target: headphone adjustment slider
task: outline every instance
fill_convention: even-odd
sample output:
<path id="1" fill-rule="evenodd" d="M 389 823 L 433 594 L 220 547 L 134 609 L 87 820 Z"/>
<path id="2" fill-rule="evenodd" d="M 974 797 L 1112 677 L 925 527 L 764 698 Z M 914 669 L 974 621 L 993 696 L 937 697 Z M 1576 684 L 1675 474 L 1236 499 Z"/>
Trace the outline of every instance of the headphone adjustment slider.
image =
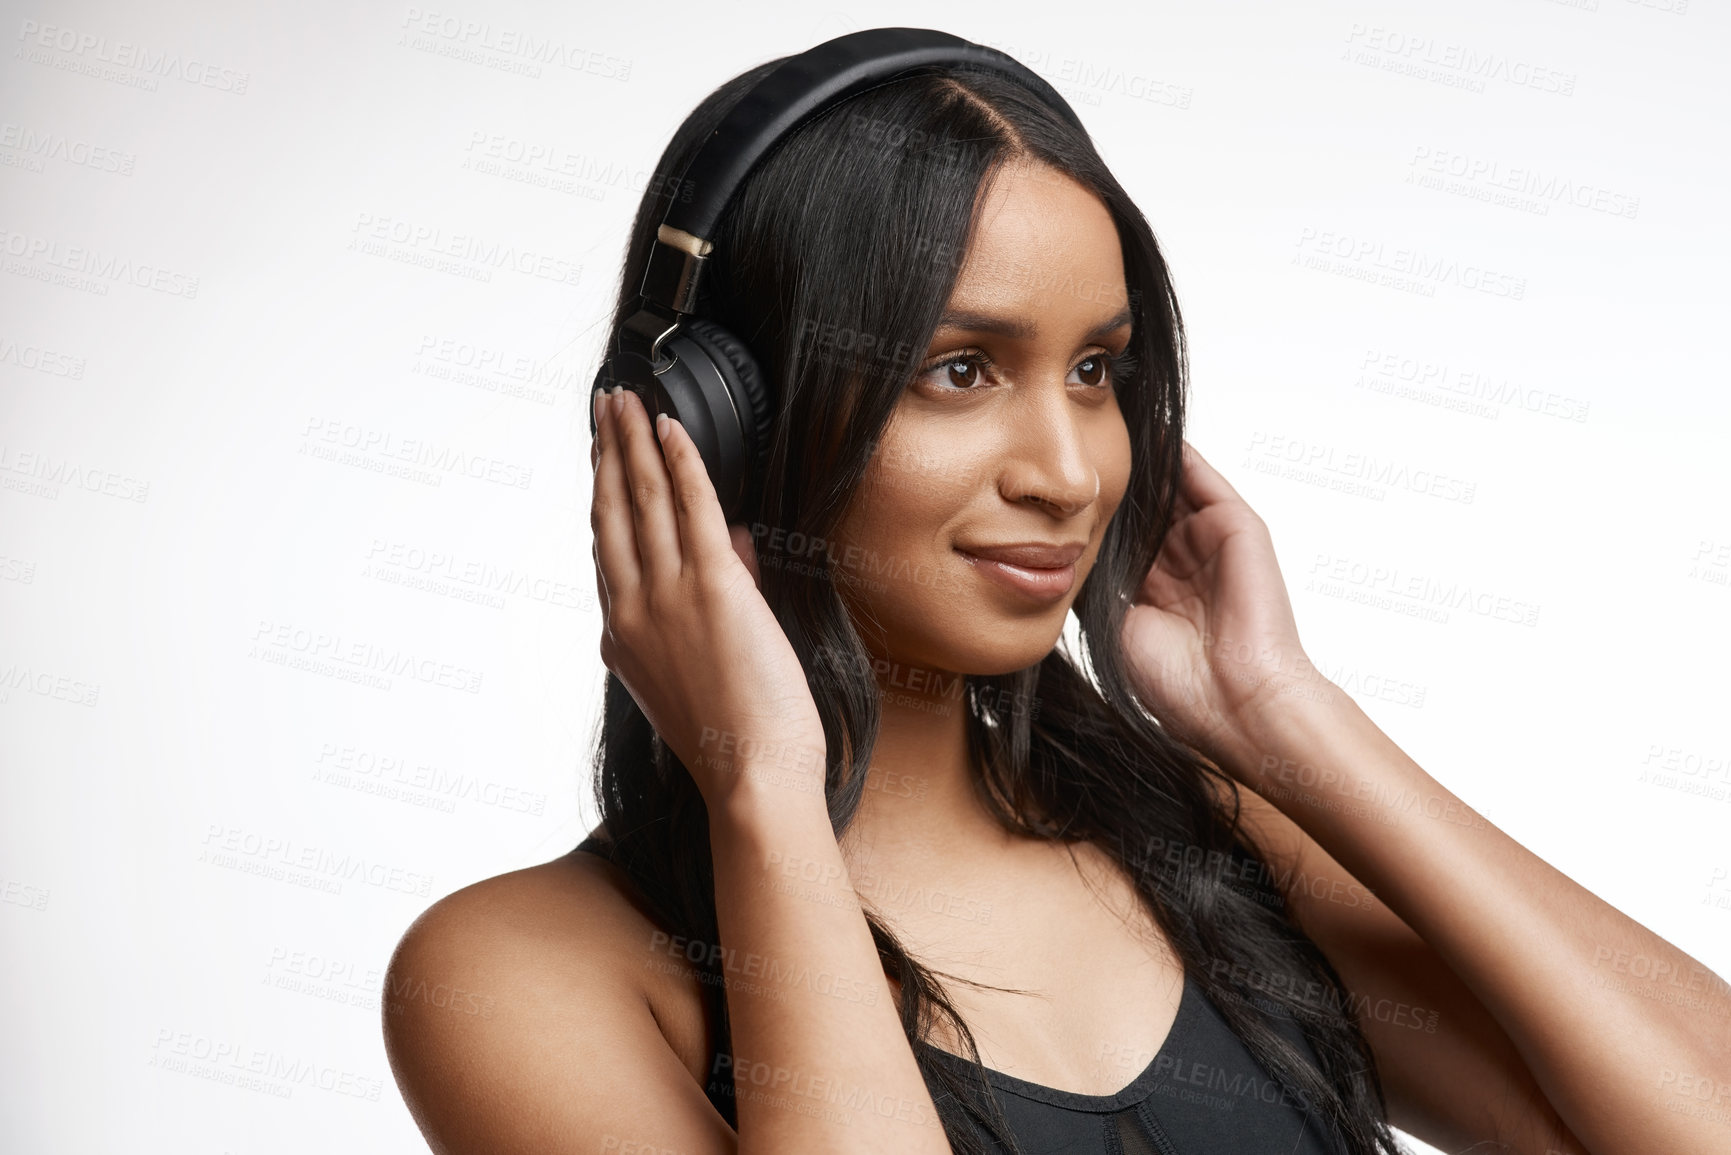
<path id="1" fill-rule="evenodd" d="M 663 226 L 651 250 L 640 292 L 643 297 L 681 314 L 695 313 L 698 286 L 711 244 L 677 230 Z M 682 238 L 696 243 L 688 245 L 681 243 Z M 666 234 L 677 234 L 671 242 Z"/>

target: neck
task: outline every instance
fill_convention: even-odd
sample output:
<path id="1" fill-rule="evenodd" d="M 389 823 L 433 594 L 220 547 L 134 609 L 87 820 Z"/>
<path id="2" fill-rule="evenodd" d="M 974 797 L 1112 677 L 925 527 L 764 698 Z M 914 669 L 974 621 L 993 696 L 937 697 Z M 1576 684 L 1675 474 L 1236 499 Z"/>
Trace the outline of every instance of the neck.
<path id="1" fill-rule="evenodd" d="M 888 661 L 874 663 L 880 698 L 880 721 L 861 804 L 843 840 L 858 855 L 887 854 L 939 864 L 970 859 L 1011 841 L 977 794 L 967 750 L 965 676 Z"/>

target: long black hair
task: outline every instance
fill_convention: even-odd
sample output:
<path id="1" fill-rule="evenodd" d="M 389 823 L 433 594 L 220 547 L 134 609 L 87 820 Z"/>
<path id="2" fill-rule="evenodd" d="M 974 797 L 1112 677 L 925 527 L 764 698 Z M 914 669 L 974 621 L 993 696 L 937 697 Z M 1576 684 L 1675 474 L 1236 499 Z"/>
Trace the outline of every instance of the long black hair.
<path id="1" fill-rule="evenodd" d="M 1129 593 L 1141 584 L 1171 523 L 1180 476 L 1187 366 L 1181 317 L 1166 265 L 1147 221 L 1105 166 L 1090 140 L 1023 87 L 989 72 L 960 66 L 891 82 L 851 98 L 792 131 L 746 180 L 719 225 L 696 313 L 719 321 L 751 348 L 775 392 L 775 422 L 764 474 L 744 507 L 758 544 L 761 589 L 803 665 L 826 733 L 828 814 L 839 837 L 859 806 L 880 717 L 878 686 L 822 545 L 843 516 L 956 282 L 983 186 L 1008 159 L 1030 158 L 1072 178 L 1103 201 L 1117 227 L 1135 320 L 1117 398 L 1129 430 L 1133 464 L 1127 490 L 1074 605 L 1083 644 L 1080 664 L 1059 647 L 1017 673 L 964 678 L 967 741 L 977 794 L 1004 827 L 1036 838 L 1097 844 L 1131 877 L 1184 967 L 1256 1058 L 1351 1155 L 1397 1155 L 1372 1057 L 1337 972 L 1289 916 L 1264 853 L 1239 823 L 1239 788 L 1221 769 L 1165 731 L 1134 694 L 1119 639 Z M 594 790 L 613 862 L 625 871 L 665 931 L 699 943 L 719 944 L 706 804 L 684 766 L 659 740 L 620 679 L 607 674 Z M 654 232 L 698 143 L 777 60 L 733 77 L 703 100 L 667 145 L 636 214 L 624 263 L 613 324 L 623 321 L 641 283 Z M 1005 1151 L 1017 1149 L 983 1079 L 968 1079 L 913 1046 L 954 1150 L 985 1152 L 980 1127 Z M 978 1063 L 975 1041 L 934 976 L 898 943 L 866 903 L 866 915 L 886 974 L 901 985 L 901 1023 L 913 1043 L 943 1014 Z M 730 1051 L 721 951 L 706 951 L 698 966 L 720 1056 Z M 730 1123 L 738 1123 L 728 1067 L 712 1063 L 707 1094 Z M 770 542 L 818 544 L 777 557 Z M 1314 1062 L 1289 1037 L 1296 1022 Z"/>

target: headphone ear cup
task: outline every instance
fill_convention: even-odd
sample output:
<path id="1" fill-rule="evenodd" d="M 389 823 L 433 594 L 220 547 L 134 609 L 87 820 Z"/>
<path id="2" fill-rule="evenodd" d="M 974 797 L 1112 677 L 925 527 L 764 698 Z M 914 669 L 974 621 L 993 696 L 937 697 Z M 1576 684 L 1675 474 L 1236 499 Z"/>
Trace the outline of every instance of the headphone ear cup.
<path id="1" fill-rule="evenodd" d="M 743 434 L 742 457 L 745 463 L 745 488 L 748 501 L 756 484 L 761 480 L 770 440 L 774 414 L 766 382 L 750 350 L 719 323 L 707 318 L 687 317 L 681 326 L 681 333 L 688 336 L 705 351 L 725 379 L 729 393 L 738 408 Z"/>

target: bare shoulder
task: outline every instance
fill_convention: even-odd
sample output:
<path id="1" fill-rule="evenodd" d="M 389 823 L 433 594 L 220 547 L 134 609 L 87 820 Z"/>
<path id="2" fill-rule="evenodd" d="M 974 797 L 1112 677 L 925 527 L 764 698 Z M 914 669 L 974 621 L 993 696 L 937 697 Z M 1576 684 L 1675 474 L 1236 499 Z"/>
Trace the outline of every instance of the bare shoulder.
<path id="1" fill-rule="evenodd" d="M 404 1100 L 436 1155 L 597 1150 L 616 1139 L 613 1147 L 732 1153 L 737 1140 L 701 1089 L 706 1046 L 696 983 L 687 990 L 648 963 L 664 935 L 637 904 L 621 871 L 595 856 L 574 852 L 562 858 L 474 883 L 438 900 L 406 929 L 389 962 L 381 1002 L 386 1051 Z"/>

